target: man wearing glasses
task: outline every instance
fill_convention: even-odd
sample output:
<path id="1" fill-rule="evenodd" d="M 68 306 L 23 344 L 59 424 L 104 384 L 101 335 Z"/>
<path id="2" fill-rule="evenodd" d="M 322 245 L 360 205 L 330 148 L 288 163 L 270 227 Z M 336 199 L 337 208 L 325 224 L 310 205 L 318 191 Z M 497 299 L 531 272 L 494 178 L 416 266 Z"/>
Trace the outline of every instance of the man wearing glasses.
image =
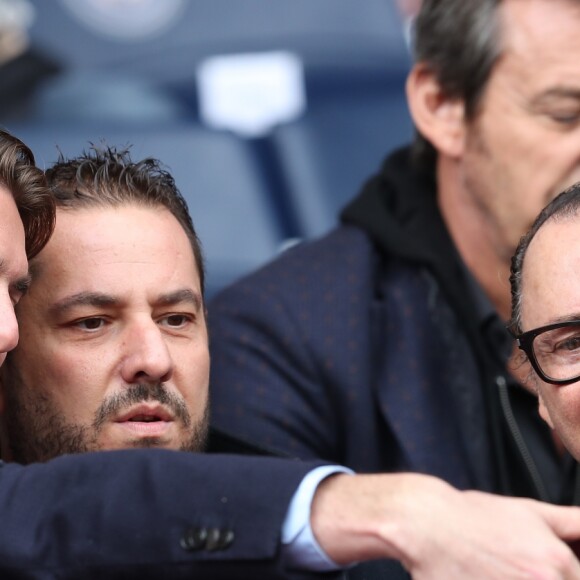
<path id="1" fill-rule="evenodd" d="M 523 237 L 513 258 L 511 279 L 512 305 L 511 330 L 531 367 L 527 383 L 538 394 L 540 415 L 557 433 L 563 444 L 576 459 L 580 459 L 580 232 L 580 183 L 577 183 L 552 201 L 541 213 L 528 233 Z M 575 463 L 563 453 L 560 467 L 563 471 L 576 469 Z M 577 476 L 576 480 L 574 504 L 580 501 L 580 491 Z"/>

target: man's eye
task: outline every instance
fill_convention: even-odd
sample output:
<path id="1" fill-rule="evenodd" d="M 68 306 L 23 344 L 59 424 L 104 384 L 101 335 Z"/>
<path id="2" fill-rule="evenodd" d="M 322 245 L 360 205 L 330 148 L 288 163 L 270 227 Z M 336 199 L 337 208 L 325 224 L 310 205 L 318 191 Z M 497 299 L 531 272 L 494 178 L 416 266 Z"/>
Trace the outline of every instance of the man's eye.
<path id="1" fill-rule="evenodd" d="M 89 318 L 80 320 L 75 322 L 74 325 L 82 330 L 93 331 L 97 330 L 103 327 L 106 321 L 102 318 L 92 317 L 94 318 Z"/>
<path id="2" fill-rule="evenodd" d="M 573 125 L 578 123 L 580 117 L 578 111 L 572 112 L 565 112 L 553 113 L 549 116 L 553 119 L 552 120 L 561 125 Z"/>
<path id="3" fill-rule="evenodd" d="M 555 350 L 558 351 L 570 351 L 568 352 L 577 351 L 580 347 L 580 336 L 573 336 L 557 344 Z"/>
<path id="4" fill-rule="evenodd" d="M 180 328 L 186 325 L 191 319 L 191 317 L 184 314 L 173 314 L 165 317 L 160 320 L 161 324 L 172 328 Z"/>

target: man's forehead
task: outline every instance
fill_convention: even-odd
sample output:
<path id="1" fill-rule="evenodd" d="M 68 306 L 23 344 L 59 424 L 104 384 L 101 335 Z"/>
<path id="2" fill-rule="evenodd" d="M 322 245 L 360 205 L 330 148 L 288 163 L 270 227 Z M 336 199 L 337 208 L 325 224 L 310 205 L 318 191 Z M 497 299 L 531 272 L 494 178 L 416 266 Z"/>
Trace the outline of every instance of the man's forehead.
<path id="1" fill-rule="evenodd" d="M 190 241 L 178 220 L 165 208 L 128 204 L 119 207 L 97 206 L 57 210 L 57 225 L 53 236 L 45 248 L 31 262 L 30 269 L 34 285 L 46 278 L 45 282 L 70 291 L 99 291 L 116 288 L 129 288 L 139 284 L 156 284 L 160 278 L 172 276 L 180 288 L 190 283 L 193 287 L 199 286 L 199 275 Z M 46 284 L 40 284 L 45 291 Z"/>
<path id="2" fill-rule="evenodd" d="M 548 220 L 538 231 L 530 243 L 524 261 L 522 272 L 522 315 L 526 318 L 534 316 L 533 325 L 539 325 L 554 322 L 571 313 L 580 311 L 580 249 L 580 215 Z"/>
<path id="3" fill-rule="evenodd" d="M 499 20 L 499 28 L 502 48 L 506 53 L 515 52 L 524 56 L 531 50 L 538 50 L 538 57 L 542 57 L 552 49 L 556 50 L 560 42 L 568 42 L 570 50 L 580 46 L 578 43 L 574 44 L 575 37 L 572 33 L 580 16 L 580 3 L 575 0 L 505 0 L 500 3 L 498 12 Z"/>
<path id="4" fill-rule="evenodd" d="M 55 233 L 51 241 L 53 246 L 65 241 L 72 253 L 76 254 L 80 248 L 90 251 L 92 245 L 103 247 L 110 243 L 132 239 L 144 232 L 143 228 L 147 227 L 146 235 L 141 235 L 139 239 L 140 244 L 144 245 L 150 240 L 170 242 L 183 235 L 189 241 L 188 235 L 176 217 L 164 206 L 150 206 L 143 204 L 127 202 L 118 206 L 108 205 L 94 205 L 71 208 L 58 208 Z M 139 246 L 119 244 L 119 251 L 133 247 L 139 250 Z"/>
<path id="5" fill-rule="evenodd" d="M 574 242 L 580 238 L 580 215 L 559 215 L 548 219 L 539 229 L 531 241 L 524 261 L 524 265 L 530 262 L 538 262 L 538 268 L 546 268 L 550 266 L 549 262 L 545 261 L 545 256 L 552 256 L 557 257 L 561 255 L 561 251 L 563 247 L 568 247 L 568 254 L 575 254 L 580 249 L 576 248 Z"/>

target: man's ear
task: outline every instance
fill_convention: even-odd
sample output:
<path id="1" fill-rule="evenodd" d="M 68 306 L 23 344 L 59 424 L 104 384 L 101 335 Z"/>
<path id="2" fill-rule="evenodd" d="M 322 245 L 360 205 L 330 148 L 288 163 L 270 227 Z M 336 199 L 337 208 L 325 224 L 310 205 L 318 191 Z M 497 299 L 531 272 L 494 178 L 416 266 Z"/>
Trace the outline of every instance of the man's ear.
<path id="1" fill-rule="evenodd" d="M 543 400 L 542 396 L 538 393 L 539 409 L 539 413 L 543 420 L 553 429 L 554 429 L 554 425 L 552 421 L 548 410 Z"/>
<path id="2" fill-rule="evenodd" d="M 412 118 L 417 129 L 435 148 L 441 154 L 456 158 L 463 153 L 465 141 L 465 109 L 463 99 L 449 98 L 443 91 L 434 73 L 423 63 L 416 63 L 407 78 L 406 86 L 407 98 Z"/>

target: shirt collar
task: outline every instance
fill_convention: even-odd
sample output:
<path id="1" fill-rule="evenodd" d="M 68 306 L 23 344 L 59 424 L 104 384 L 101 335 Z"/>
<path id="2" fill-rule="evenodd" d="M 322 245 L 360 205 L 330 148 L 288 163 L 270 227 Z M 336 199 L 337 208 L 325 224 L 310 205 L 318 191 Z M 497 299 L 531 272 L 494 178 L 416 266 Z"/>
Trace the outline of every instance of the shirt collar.
<path id="1" fill-rule="evenodd" d="M 468 287 L 471 293 L 475 307 L 475 314 L 478 326 L 486 342 L 495 356 L 499 357 L 502 363 L 507 363 L 511 356 L 513 351 L 513 339 L 490 300 L 467 267 L 462 262 Z"/>

